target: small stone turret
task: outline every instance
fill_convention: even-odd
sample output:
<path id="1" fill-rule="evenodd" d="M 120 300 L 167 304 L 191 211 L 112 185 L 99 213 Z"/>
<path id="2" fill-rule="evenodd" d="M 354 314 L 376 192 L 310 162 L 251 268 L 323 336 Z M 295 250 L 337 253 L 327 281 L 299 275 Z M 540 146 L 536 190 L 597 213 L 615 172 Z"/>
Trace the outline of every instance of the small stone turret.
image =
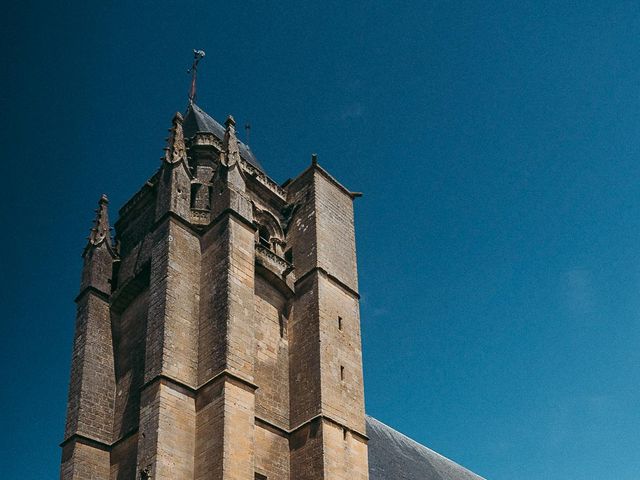
<path id="1" fill-rule="evenodd" d="M 183 118 L 180 113 L 176 113 L 172 121 L 172 125 L 159 175 L 158 196 L 156 210 L 156 220 L 160 219 L 169 212 L 189 221 L 191 217 L 191 181 L 193 177 L 187 162 L 187 153 L 183 129 Z"/>
<path id="2" fill-rule="evenodd" d="M 252 222 L 252 210 L 249 198 L 245 195 L 246 183 L 241 167 L 241 159 L 238 140 L 235 129 L 235 120 L 230 115 L 225 122 L 226 127 L 220 157 L 220 163 L 214 180 L 212 202 L 212 220 L 226 209 L 230 209 L 245 218 L 248 222 Z"/>
<path id="3" fill-rule="evenodd" d="M 110 295 L 111 291 L 111 283 L 113 262 L 116 257 L 112 244 L 108 213 L 108 200 L 107 196 L 103 194 L 99 200 L 93 227 L 90 232 L 87 245 L 83 253 L 84 264 L 81 285 L 81 291 L 87 288 L 93 288 L 105 295 Z"/>
<path id="4" fill-rule="evenodd" d="M 104 194 L 99 200 L 95 221 L 83 254 L 83 266 L 80 293 L 76 299 L 77 311 L 67 414 L 61 476 L 66 479 L 108 478 L 110 466 L 109 450 L 112 438 L 115 381 L 112 337 L 109 307 L 113 266 L 117 256 L 112 247 L 108 213 L 108 199 Z"/>

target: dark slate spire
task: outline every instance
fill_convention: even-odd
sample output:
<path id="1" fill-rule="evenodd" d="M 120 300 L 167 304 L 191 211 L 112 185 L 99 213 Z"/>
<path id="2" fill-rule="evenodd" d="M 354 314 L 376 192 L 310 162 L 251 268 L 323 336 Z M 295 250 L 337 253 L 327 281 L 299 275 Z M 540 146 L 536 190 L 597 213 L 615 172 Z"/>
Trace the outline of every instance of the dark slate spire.
<path id="1" fill-rule="evenodd" d="M 196 133 L 200 132 L 213 133 L 219 140 L 223 141 L 226 129 L 218 122 L 210 116 L 195 103 L 190 103 L 184 117 L 183 126 L 185 139 L 191 139 Z M 238 140 L 239 153 L 242 158 L 263 173 L 265 171 L 248 146 Z"/>
<path id="2" fill-rule="evenodd" d="M 108 205 L 109 201 L 106 195 L 104 193 L 98 201 L 98 208 L 96 211 L 96 217 L 94 221 L 94 225 L 90 233 L 88 246 L 97 246 L 104 242 L 111 248 L 111 238 L 108 214 Z"/>

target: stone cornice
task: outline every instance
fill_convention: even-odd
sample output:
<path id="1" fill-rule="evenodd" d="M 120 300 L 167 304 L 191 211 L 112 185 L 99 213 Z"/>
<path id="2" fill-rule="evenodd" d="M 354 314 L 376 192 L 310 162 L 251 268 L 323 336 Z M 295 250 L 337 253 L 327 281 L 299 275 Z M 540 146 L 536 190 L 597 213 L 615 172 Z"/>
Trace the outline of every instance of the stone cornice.
<path id="1" fill-rule="evenodd" d="M 74 300 L 77 304 L 87 293 L 92 293 L 102 300 L 109 304 L 111 295 L 93 286 L 89 285 L 83 289 L 79 293 Z"/>
<path id="2" fill-rule="evenodd" d="M 184 391 L 184 393 L 192 397 L 196 395 L 201 390 L 221 379 L 225 379 L 254 391 L 259 387 L 253 383 L 253 382 L 225 369 L 211 377 L 211 378 L 196 387 L 193 386 L 165 374 L 158 374 L 143 384 L 140 388 L 141 391 L 147 388 L 157 382 L 163 382 Z"/>
<path id="3" fill-rule="evenodd" d="M 319 173 L 331 183 L 348 196 L 352 199 L 360 197 L 363 195 L 361 192 L 353 192 L 348 189 L 344 186 L 322 167 L 316 162 L 312 162 L 312 164 L 308 167 L 295 178 L 287 181 L 284 185 L 288 188 L 292 185 L 299 181 L 307 174 L 312 171 L 316 171 Z"/>
<path id="4" fill-rule="evenodd" d="M 199 233 L 195 230 L 193 225 L 188 221 L 174 212 L 170 211 L 166 211 L 161 217 L 156 220 L 151 228 L 150 233 L 156 231 L 167 219 L 172 220 L 179 224 L 186 229 L 193 235 L 199 235 Z"/>
<path id="5" fill-rule="evenodd" d="M 287 438 L 290 433 L 289 430 L 281 426 L 275 424 L 267 420 L 256 415 L 255 418 L 255 424 L 278 435 L 282 437 Z"/>
<path id="6" fill-rule="evenodd" d="M 116 224 L 132 209 L 144 197 L 146 193 L 154 187 L 158 177 L 160 170 L 159 168 L 132 197 L 120 208 L 119 212 L 119 218 Z"/>
<path id="7" fill-rule="evenodd" d="M 310 424 L 318 420 L 325 421 L 341 428 L 345 429 L 366 443 L 369 439 L 367 435 L 357 430 L 352 428 L 333 418 L 325 414 L 318 414 L 313 417 L 299 424 L 295 427 L 289 430 L 288 429 L 288 434 L 292 434 Z"/>
<path id="8" fill-rule="evenodd" d="M 366 434 L 347 426 L 339 421 L 325 414 L 319 414 L 299 424 L 294 428 L 288 429 L 273 423 L 259 416 L 255 416 L 255 423 L 260 426 L 277 434 L 283 437 L 287 437 L 308 425 L 318 420 L 325 421 L 341 428 L 345 429 L 366 443 L 369 440 Z"/>
<path id="9" fill-rule="evenodd" d="M 109 444 L 86 435 L 78 433 L 74 433 L 61 442 L 60 447 L 63 447 L 72 442 L 80 443 L 97 448 L 104 451 L 110 451 L 113 444 Z"/>
<path id="10" fill-rule="evenodd" d="M 196 392 L 211 385 L 221 378 L 225 378 L 229 380 L 233 383 L 240 384 L 252 391 L 258 389 L 258 386 L 248 379 L 246 379 L 226 369 L 213 376 L 208 380 L 204 382 L 197 387 Z"/>
<path id="11" fill-rule="evenodd" d="M 247 226 L 251 231 L 255 232 L 257 228 L 256 227 L 253 222 L 250 221 L 231 208 L 226 208 L 219 213 L 211 222 L 204 231 L 210 230 L 212 228 L 227 215 L 233 217 L 240 222 Z"/>
<path id="12" fill-rule="evenodd" d="M 343 290 L 357 299 L 361 299 L 359 293 L 350 287 L 339 279 L 333 275 L 329 273 L 322 267 L 316 266 L 307 271 L 296 280 L 295 285 L 296 287 L 302 283 L 314 273 L 318 272 L 324 276 L 333 283 L 339 287 Z"/>
<path id="13" fill-rule="evenodd" d="M 318 414 L 290 429 L 284 427 L 276 424 L 259 416 L 255 415 L 255 424 L 272 432 L 282 437 L 287 438 L 292 434 L 310 424 L 316 421 L 325 421 L 350 432 L 357 438 L 366 443 L 369 439 L 367 435 L 357 430 L 347 426 L 339 421 L 327 415 L 322 414 Z M 60 445 L 62 447 L 73 441 L 86 444 L 102 450 L 109 451 L 132 436 L 139 432 L 139 428 L 134 428 L 116 440 L 111 443 L 106 443 L 78 433 L 73 434 L 64 440 Z M 218 375 L 202 386 L 198 390 L 210 384 L 215 380 L 222 377 Z M 173 383 L 181 383 L 173 381 Z"/>
<path id="14" fill-rule="evenodd" d="M 287 195 L 285 190 L 263 172 L 258 169 L 242 158 L 239 163 L 239 164 L 244 171 L 251 177 L 256 179 L 260 183 L 266 187 L 272 192 L 278 196 L 283 202 L 286 202 L 286 197 Z"/>
<path id="15" fill-rule="evenodd" d="M 202 147 L 206 148 L 210 148 L 212 147 L 219 152 L 221 151 L 223 146 L 221 140 L 217 138 L 215 134 L 211 132 L 205 132 L 201 131 L 195 133 L 190 139 L 186 139 L 189 145 L 189 149 L 193 148 L 197 150 Z"/>

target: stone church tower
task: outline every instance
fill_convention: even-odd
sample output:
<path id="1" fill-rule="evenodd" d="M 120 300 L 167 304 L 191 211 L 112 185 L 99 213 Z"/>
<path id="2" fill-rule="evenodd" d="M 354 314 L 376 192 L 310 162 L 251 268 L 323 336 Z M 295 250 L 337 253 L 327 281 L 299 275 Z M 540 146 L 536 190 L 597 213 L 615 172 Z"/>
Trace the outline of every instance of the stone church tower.
<path id="1" fill-rule="evenodd" d="M 294 179 L 279 185 L 268 176 L 247 145 L 237 139 L 234 119 L 230 116 L 223 127 L 191 101 L 185 116 L 175 114 L 161 167 L 120 210 L 112 242 L 105 197 L 100 198 L 95 224 L 83 254 L 84 263 L 79 295 L 61 473 L 63 480 L 122 480 L 145 479 L 200 480 L 365 480 L 369 479 L 353 213 L 353 193 L 339 183 L 313 159 L 311 165 Z"/>

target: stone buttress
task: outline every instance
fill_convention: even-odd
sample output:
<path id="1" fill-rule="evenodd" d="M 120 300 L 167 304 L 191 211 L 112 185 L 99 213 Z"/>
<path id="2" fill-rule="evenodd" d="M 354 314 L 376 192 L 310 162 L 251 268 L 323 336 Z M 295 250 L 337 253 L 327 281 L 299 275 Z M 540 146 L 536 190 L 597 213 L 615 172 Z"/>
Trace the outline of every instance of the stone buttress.
<path id="1" fill-rule="evenodd" d="M 84 251 L 80 291 L 76 299 L 77 309 L 65 432 L 65 437 L 62 447 L 61 479 L 108 478 L 110 470 L 110 448 L 113 435 L 112 428 L 113 424 L 115 383 L 112 335 L 110 316 L 111 280 L 116 255 L 111 243 L 111 236 L 107 210 L 108 200 L 103 195 L 99 202 L 94 226 Z"/>

